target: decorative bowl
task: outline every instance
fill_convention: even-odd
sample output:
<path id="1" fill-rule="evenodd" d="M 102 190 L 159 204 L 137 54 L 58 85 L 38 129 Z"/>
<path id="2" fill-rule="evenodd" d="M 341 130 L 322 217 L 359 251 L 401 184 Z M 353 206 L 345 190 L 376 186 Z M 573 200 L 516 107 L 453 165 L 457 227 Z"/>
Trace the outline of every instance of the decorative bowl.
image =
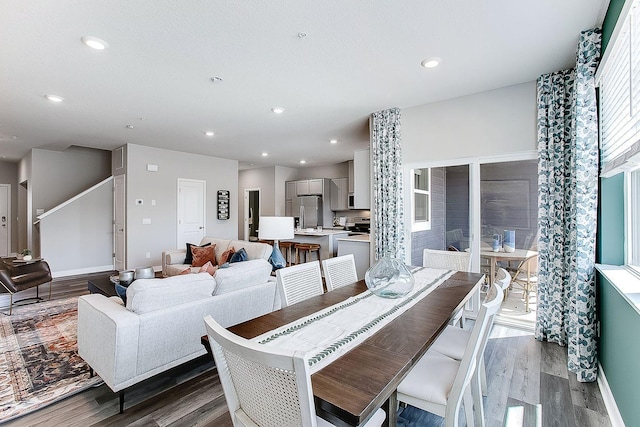
<path id="1" fill-rule="evenodd" d="M 134 271 L 130 270 L 126 270 L 119 272 L 119 284 L 124 286 L 128 286 L 134 279 Z"/>
<path id="2" fill-rule="evenodd" d="M 136 268 L 135 271 L 135 279 L 143 279 L 154 278 L 155 274 L 153 268 L 154 267 L 142 267 L 140 268 Z"/>

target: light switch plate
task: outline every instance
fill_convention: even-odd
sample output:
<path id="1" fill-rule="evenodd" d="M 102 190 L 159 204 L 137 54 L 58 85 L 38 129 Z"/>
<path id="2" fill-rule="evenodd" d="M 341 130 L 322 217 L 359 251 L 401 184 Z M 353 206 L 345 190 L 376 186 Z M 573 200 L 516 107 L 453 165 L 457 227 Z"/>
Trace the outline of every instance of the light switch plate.
<path id="1" fill-rule="evenodd" d="M 146 225 L 151 224 L 151 218 L 143 218 L 142 220 L 142 224 Z"/>

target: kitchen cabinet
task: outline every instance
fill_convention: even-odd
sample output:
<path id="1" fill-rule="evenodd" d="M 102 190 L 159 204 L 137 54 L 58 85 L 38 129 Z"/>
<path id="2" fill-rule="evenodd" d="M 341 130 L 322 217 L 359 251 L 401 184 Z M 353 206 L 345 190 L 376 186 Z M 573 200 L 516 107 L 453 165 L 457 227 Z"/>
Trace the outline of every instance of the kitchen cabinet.
<path id="1" fill-rule="evenodd" d="M 365 274 L 370 265 L 370 235 L 358 235 L 354 236 L 337 238 L 338 243 L 337 256 L 341 256 L 350 254 L 354 255 L 358 280 L 364 279 Z"/>
<path id="2" fill-rule="evenodd" d="M 324 179 L 310 179 L 308 180 L 303 180 L 295 181 L 296 189 L 296 196 L 315 195 L 323 195 L 324 185 L 323 186 Z"/>
<path id="3" fill-rule="evenodd" d="M 286 199 L 285 202 L 285 216 L 294 216 L 293 213 L 293 200 L 291 199 Z"/>
<path id="4" fill-rule="evenodd" d="M 294 181 L 289 181 L 285 183 L 286 187 L 285 188 L 285 199 L 287 200 L 291 200 L 297 196 L 296 191 L 296 182 Z"/>
<path id="5" fill-rule="evenodd" d="M 352 160 L 348 161 L 348 193 L 353 193 L 354 191 L 354 162 L 355 161 Z"/>
<path id="6" fill-rule="evenodd" d="M 331 180 L 331 210 L 335 211 L 348 210 L 348 178 L 336 178 Z"/>
<path id="7" fill-rule="evenodd" d="M 353 209 L 370 209 L 370 179 L 370 150 L 368 149 L 354 151 L 354 204 Z"/>

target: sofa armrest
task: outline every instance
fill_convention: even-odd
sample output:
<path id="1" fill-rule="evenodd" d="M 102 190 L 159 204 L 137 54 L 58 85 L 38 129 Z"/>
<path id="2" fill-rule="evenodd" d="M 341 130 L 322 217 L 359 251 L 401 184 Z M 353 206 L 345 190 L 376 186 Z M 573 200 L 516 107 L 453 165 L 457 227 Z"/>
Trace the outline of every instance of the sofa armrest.
<path id="1" fill-rule="evenodd" d="M 165 266 L 175 264 L 184 264 L 186 256 L 186 249 L 173 249 L 175 250 L 163 251 L 162 254 L 162 270 L 163 276 L 167 277 L 167 270 Z"/>
<path id="2" fill-rule="evenodd" d="M 138 316 L 116 302 L 100 294 L 82 295 L 78 301 L 78 323 L 77 338 L 79 355 L 88 363 L 113 391 L 118 391 L 123 387 L 118 387 L 122 382 L 136 375 L 136 370 L 140 324 Z"/>

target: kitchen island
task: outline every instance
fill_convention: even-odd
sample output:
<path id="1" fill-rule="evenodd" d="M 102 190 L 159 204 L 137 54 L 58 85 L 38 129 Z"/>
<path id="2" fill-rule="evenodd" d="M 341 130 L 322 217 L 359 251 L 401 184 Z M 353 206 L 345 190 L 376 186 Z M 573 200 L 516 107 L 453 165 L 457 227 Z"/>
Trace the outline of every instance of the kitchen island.
<path id="1" fill-rule="evenodd" d="M 337 239 L 339 238 L 348 237 L 349 232 L 345 230 L 340 230 L 324 229 L 321 231 L 304 229 L 302 230 L 296 230 L 295 235 L 293 239 L 281 240 L 283 241 L 287 241 L 299 243 L 311 243 L 320 245 L 320 255 L 321 259 L 325 259 L 336 256 L 338 248 L 337 247 Z"/>
<path id="2" fill-rule="evenodd" d="M 337 255 L 340 256 L 351 254 L 353 254 L 357 272 L 358 280 L 363 280 L 366 272 L 370 265 L 370 234 L 364 234 L 362 235 L 354 235 L 337 239 L 338 243 L 338 250 Z"/>

